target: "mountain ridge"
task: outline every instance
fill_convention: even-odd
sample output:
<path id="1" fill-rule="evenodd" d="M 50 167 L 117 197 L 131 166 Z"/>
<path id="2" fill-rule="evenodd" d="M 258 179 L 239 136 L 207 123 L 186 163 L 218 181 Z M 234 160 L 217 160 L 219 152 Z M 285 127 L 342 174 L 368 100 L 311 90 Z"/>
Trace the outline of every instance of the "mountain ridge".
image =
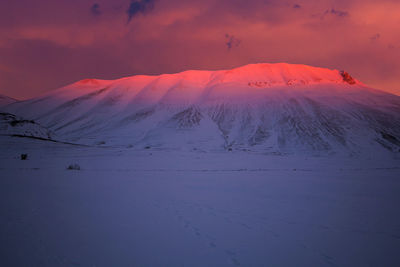
<path id="1" fill-rule="evenodd" d="M 0 94 L 0 107 L 6 106 L 6 105 L 19 101 L 15 99 L 7 96 L 5 95 Z"/>

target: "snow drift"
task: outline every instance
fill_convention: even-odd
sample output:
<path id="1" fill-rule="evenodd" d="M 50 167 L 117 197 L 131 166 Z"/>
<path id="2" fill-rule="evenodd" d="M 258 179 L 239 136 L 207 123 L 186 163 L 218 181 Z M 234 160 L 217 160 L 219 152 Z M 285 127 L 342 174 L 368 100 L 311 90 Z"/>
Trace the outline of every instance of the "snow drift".
<path id="1" fill-rule="evenodd" d="M 41 97 L 8 105 L 7 111 L 38 122 L 53 131 L 64 140 L 89 144 L 121 145 L 137 148 L 178 149 L 191 150 L 244 150 L 275 154 L 296 153 L 335 153 L 340 152 L 361 153 L 381 150 L 399 153 L 400 145 L 400 97 L 368 87 L 345 72 L 301 65 L 281 64 L 253 64 L 229 70 L 213 71 L 186 71 L 181 73 L 152 76 L 139 75 L 115 80 L 105 80 L 87 79 L 53 91 Z"/>

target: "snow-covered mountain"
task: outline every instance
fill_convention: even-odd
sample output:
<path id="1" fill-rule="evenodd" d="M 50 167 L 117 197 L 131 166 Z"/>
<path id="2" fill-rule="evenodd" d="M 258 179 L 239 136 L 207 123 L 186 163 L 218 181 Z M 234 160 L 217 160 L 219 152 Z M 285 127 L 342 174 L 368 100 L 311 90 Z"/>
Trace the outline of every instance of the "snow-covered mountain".
<path id="1" fill-rule="evenodd" d="M 0 135 L 12 136 L 27 137 L 31 137 L 43 139 L 52 139 L 52 134 L 49 130 L 32 120 L 26 120 L 12 114 L 6 113 L 0 113 Z"/>
<path id="2" fill-rule="evenodd" d="M 114 80 L 87 79 L 53 91 L 43 96 L 7 106 L 7 111 L 39 122 L 67 141 L 94 144 L 121 145 L 139 148 L 207 150 L 247 150 L 268 153 L 309 153 L 313 154 L 342 152 L 359 153 L 383 150 L 400 152 L 400 97 L 368 87 L 342 71 L 281 63 L 277 64 L 252 64 L 230 70 L 212 71 L 187 71 L 180 73 L 155 76 L 135 76 Z"/>
<path id="3" fill-rule="evenodd" d="M 17 100 L 14 99 L 7 96 L 3 95 L 0 94 L 0 108 L 9 104 L 16 102 Z"/>

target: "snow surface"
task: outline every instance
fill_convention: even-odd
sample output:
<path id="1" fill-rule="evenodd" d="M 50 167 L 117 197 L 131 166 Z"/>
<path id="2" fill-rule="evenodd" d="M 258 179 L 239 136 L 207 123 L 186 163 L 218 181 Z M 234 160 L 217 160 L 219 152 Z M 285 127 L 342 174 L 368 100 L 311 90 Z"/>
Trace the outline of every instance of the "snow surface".
<path id="1" fill-rule="evenodd" d="M 138 150 L 125 148 L 79 146 L 15 137 L 0 137 L 0 234 L 2 246 L 0 253 L 0 266 L 398 266 L 400 262 L 400 216 L 398 210 L 400 199 L 400 160 L 392 157 L 341 157 L 269 156 L 248 152 L 182 152 L 147 149 Z M 66 170 L 70 164 L 78 164 L 82 170 Z M 20 153 L 28 153 L 28 160 L 19 160 Z"/>

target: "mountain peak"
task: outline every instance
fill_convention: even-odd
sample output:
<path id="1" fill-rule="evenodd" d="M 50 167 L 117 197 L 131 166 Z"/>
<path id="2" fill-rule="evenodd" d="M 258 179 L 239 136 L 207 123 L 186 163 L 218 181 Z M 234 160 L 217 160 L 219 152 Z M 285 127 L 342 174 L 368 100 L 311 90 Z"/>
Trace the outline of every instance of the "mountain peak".
<path id="1" fill-rule="evenodd" d="M 264 63 L 258 64 L 251 64 L 230 70 L 225 72 L 228 77 L 226 80 L 248 82 L 248 84 L 260 87 L 287 86 L 303 85 L 323 83 L 340 83 L 344 82 L 342 73 L 337 70 L 333 70 L 297 64 L 279 63 L 272 64 Z M 359 83 L 353 79 L 354 84 Z"/>

